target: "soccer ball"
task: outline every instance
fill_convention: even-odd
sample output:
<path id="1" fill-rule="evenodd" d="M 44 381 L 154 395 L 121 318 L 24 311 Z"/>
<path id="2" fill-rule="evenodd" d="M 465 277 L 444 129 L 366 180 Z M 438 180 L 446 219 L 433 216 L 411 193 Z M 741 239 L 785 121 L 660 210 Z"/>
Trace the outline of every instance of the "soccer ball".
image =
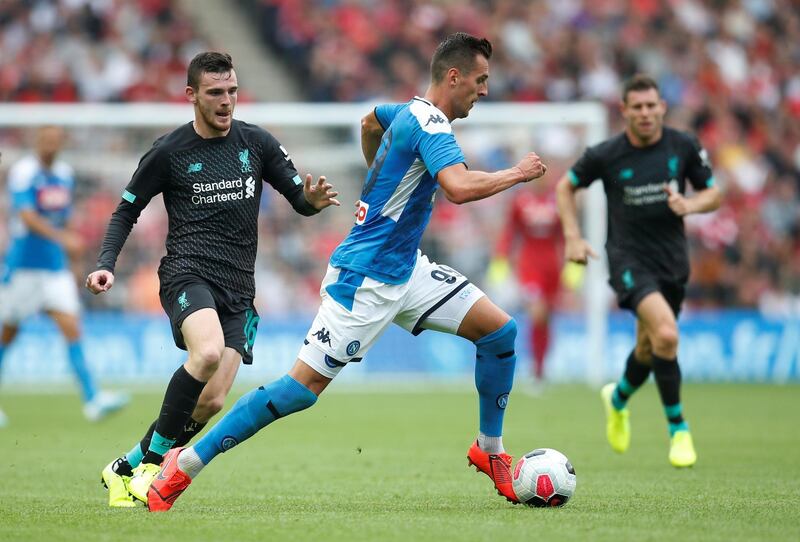
<path id="1" fill-rule="evenodd" d="M 576 486 L 576 479 L 575 470 L 565 455 L 555 449 L 541 448 L 532 451 L 521 458 L 516 464 L 513 475 L 512 487 L 520 503 L 535 507 L 555 507 L 562 506 L 573 496 Z"/>

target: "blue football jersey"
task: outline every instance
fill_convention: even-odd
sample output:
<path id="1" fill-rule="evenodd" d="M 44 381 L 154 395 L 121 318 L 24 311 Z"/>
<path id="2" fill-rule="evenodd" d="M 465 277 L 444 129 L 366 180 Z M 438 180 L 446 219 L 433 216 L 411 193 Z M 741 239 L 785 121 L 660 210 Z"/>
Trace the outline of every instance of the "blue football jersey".
<path id="1" fill-rule="evenodd" d="M 20 211 L 27 209 L 34 210 L 56 228 L 64 228 L 71 212 L 74 183 L 72 167 L 63 162 L 57 160 L 49 170 L 44 168 L 36 157 L 29 156 L 14 164 L 8 173 L 8 184 L 11 206 L 9 231 L 10 235 L 10 244 L 5 260 L 5 274 L 9 274 L 20 268 L 31 269 L 61 270 L 67 268 L 68 262 L 66 254 L 61 245 L 28 230 L 20 216 Z"/>
<path id="2" fill-rule="evenodd" d="M 409 279 L 413 270 L 421 237 L 430 219 L 438 183 L 435 178 L 441 169 L 466 161 L 455 139 L 450 124 L 445 115 L 431 103 L 424 99 L 416 97 L 407 103 L 381 105 L 375 108 L 375 115 L 385 131 L 371 168 L 367 173 L 361 195 L 357 219 L 347 238 L 336 248 L 331 257 L 331 266 L 350 270 L 389 284 L 401 284 Z"/>

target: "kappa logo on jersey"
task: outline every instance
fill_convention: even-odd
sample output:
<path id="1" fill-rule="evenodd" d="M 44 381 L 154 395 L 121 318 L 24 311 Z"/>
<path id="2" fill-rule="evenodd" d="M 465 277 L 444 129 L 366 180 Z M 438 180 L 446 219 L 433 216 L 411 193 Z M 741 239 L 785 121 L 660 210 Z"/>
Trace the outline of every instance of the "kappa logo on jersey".
<path id="1" fill-rule="evenodd" d="M 356 217 L 355 224 L 359 225 L 363 225 L 365 223 L 369 208 L 369 204 L 365 202 L 358 200 L 358 208 L 356 213 Z"/>
<path id="2" fill-rule="evenodd" d="M 249 157 L 249 149 L 245 149 L 240 151 L 238 157 L 241 163 L 241 172 L 252 172 L 252 168 L 250 164 Z"/>
<path id="3" fill-rule="evenodd" d="M 312 333 L 315 338 L 323 344 L 327 344 L 331 347 L 331 341 L 329 333 L 324 327 L 317 331 Z"/>
<path id="4" fill-rule="evenodd" d="M 187 173 L 196 173 L 202 171 L 203 165 L 200 161 L 196 163 L 192 163 L 188 165 Z"/>
<path id="5" fill-rule="evenodd" d="M 437 124 L 445 123 L 446 121 L 441 115 L 435 114 L 437 115 L 431 114 L 428 120 L 425 125 L 427 127 L 430 123 Z"/>
<path id="6" fill-rule="evenodd" d="M 245 191 L 246 193 L 245 197 L 250 198 L 254 197 L 255 193 L 255 181 L 251 175 L 245 182 L 246 187 Z"/>

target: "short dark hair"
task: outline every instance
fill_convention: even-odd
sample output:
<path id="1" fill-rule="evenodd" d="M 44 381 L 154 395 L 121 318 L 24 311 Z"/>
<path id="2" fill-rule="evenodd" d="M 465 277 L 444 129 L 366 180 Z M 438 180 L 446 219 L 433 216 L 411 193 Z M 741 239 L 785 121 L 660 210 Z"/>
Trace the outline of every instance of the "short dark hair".
<path id="1" fill-rule="evenodd" d="M 632 91 L 643 91 L 651 89 L 654 89 L 660 94 L 658 85 L 652 77 L 644 74 L 635 74 L 624 82 L 622 93 L 622 101 L 626 103 L 627 99 L 628 93 Z"/>
<path id="2" fill-rule="evenodd" d="M 430 70 L 432 80 L 436 83 L 441 82 L 448 69 L 454 67 L 465 73 L 470 71 L 474 67 L 476 55 L 483 55 L 488 61 L 492 54 L 492 45 L 487 39 L 475 37 L 463 32 L 457 32 L 449 36 L 439 44 L 432 58 Z"/>
<path id="3" fill-rule="evenodd" d="M 187 85 L 197 90 L 203 73 L 207 72 L 212 73 L 227 73 L 234 69 L 230 54 L 210 51 L 197 54 L 190 62 L 187 72 Z"/>

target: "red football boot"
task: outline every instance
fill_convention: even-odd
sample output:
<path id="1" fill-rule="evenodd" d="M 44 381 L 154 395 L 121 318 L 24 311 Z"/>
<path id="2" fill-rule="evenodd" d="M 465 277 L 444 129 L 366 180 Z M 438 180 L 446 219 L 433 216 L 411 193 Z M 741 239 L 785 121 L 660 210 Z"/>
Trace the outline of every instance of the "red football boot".
<path id="1" fill-rule="evenodd" d="M 173 448 L 164 457 L 161 470 L 153 481 L 148 491 L 148 498 L 147 505 L 150 512 L 160 512 L 167 511 L 171 508 L 175 501 L 185 490 L 192 481 L 190 477 L 184 472 L 178 468 L 178 463 L 177 459 L 179 454 L 185 448 Z"/>
<path id="2" fill-rule="evenodd" d="M 492 479 L 498 494 L 504 497 L 510 502 L 517 505 L 519 502 L 513 490 L 511 467 L 513 459 L 510 455 L 505 453 L 495 454 L 490 454 L 481 450 L 476 439 L 468 451 L 467 457 L 469 465 L 475 466 L 477 471 L 484 473 Z"/>

